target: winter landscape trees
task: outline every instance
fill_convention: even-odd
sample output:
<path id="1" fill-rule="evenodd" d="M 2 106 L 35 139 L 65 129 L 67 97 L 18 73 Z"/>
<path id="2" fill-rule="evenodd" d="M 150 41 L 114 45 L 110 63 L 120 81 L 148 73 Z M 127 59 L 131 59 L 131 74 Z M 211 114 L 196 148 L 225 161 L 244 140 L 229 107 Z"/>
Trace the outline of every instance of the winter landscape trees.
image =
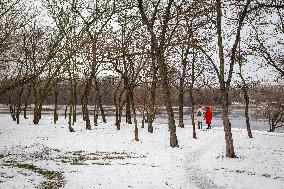
<path id="1" fill-rule="evenodd" d="M 111 117 L 115 117 L 114 129 L 118 131 L 126 124 L 133 125 L 135 142 L 142 138 L 138 135 L 140 124 L 155 138 L 155 119 L 166 112 L 168 128 L 162 128 L 169 131 L 169 147 L 179 147 L 177 128 L 185 129 L 184 114 L 191 115 L 192 137 L 198 140 L 198 134 L 195 127 L 195 113 L 197 104 L 220 107 L 222 111 L 222 125 L 224 130 L 226 149 L 225 157 L 233 158 L 239 155 L 235 153 L 230 118 L 230 105 L 234 100 L 244 104 L 248 138 L 253 138 L 251 130 L 249 109 L 252 101 L 257 109 L 258 115 L 269 122 L 269 131 L 274 131 L 284 126 L 284 81 L 284 5 L 282 1 L 247 0 L 243 1 L 228 1 L 216 0 L 212 1 L 162 0 L 112 0 L 106 1 L 68 0 L 38 0 L 34 1 L 14 0 L 1 0 L 0 5 L 0 104 L 7 104 L 12 120 L 21 125 L 21 116 L 39 126 L 44 115 L 42 110 L 48 105 L 52 108 L 54 125 L 61 119 L 59 107 L 64 106 L 66 123 L 70 132 L 75 132 L 75 122 L 82 117 L 86 131 L 91 130 L 101 124 L 107 123 Z M 114 107 L 113 115 L 106 110 L 110 107 Z M 32 109 L 32 115 L 27 114 L 28 108 Z M 178 105 L 178 114 L 174 113 Z M 187 112 L 186 107 L 191 107 Z"/>
<path id="2" fill-rule="evenodd" d="M 157 136 L 167 140 L 167 147 L 170 146 L 174 157 L 178 156 L 183 147 L 193 148 L 185 152 L 196 152 L 196 156 L 190 155 L 188 160 L 195 163 L 210 143 L 224 144 L 225 148 L 218 148 L 214 171 L 219 170 L 220 157 L 225 156 L 229 159 L 249 154 L 241 148 L 251 149 L 247 145 L 252 145 L 258 149 L 267 148 L 254 143 L 264 143 L 259 138 L 262 134 L 253 131 L 252 120 L 261 120 L 267 123 L 267 128 L 270 132 L 281 131 L 284 125 L 284 3 L 280 0 L 247 0 L 241 1 L 227 0 L 200 1 L 188 0 L 67 0 L 0 0 L 0 102 L 1 106 L 0 117 L 4 117 L 6 108 L 11 119 L 6 124 L 24 125 L 33 124 L 37 135 L 41 136 L 45 131 L 50 135 L 53 131 L 58 140 L 60 127 L 68 128 L 65 134 L 69 136 L 78 136 L 80 140 L 84 140 L 84 134 L 88 133 L 87 137 L 96 135 L 96 142 L 107 148 L 102 140 L 111 136 L 110 143 L 119 149 L 125 149 L 122 144 L 138 153 L 144 141 L 149 147 L 151 160 L 160 159 L 152 153 L 157 149 L 158 153 L 164 155 L 160 144 L 164 144 Z M 203 106 L 214 106 L 213 111 L 220 112 L 220 121 L 215 127 L 221 127 L 223 131 L 212 129 L 213 136 L 195 128 L 195 112 L 199 104 Z M 144 154 L 140 155 L 113 152 L 113 153 L 102 152 L 85 154 L 81 151 L 76 151 L 72 163 L 81 161 L 85 163 L 89 160 L 104 160 L 96 163 L 102 165 L 114 163 L 103 161 L 111 159 L 144 158 Z M 48 178 L 49 171 L 41 170 L 36 166 L 16 163 L 6 159 L 14 155 L 0 151 L 0 162 L 5 159 L 5 166 L 30 168 Z M 201 175 L 205 177 L 204 182 L 196 184 L 200 187 L 217 188 L 193 163 L 188 168 L 193 171 L 188 175 L 193 179 Z M 41 158 L 49 158 L 46 154 L 59 154 L 54 159 L 66 156 L 61 162 L 66 163 L 71 151 L 61 155 L 57 149 L 48 149 Z M 244 122 L 233 122 L 232 113 L 236 108 L 243 109 Z M 243 135 L 233 131 L 232 126 L 244 125 L 246 129 Z M 236 152 L 233 133 L 238 138 Z M 0 135 L 9 131 L 0 127 Z M 281 151 L 281 146 L 277 145 L 277 149 L 272 153 Z M 60 173 L 51 173 L 57 175 L 62 186 Z M 85 133 L 78 129 L 78 125 L 82 125 Z M 139 146 L 137 152 L 130 144 Z M 274 179 L 284 178 L 277 174 Z M 256 175 L 253 171 L 246 175 Z M 39 127 L 46 124 L 49 128 Z M 161 120 L 167 120 L 164 126 Z M 218 114 L 213 112 L 213 119 Z M 218 140 L 222 135 L 225 140 Z M 267 136 L 268 143 L 273 144 Z M 159 166 L 151 165 L 151 169 Z M 170 157 L 165 161 L 170 162 Z"/>

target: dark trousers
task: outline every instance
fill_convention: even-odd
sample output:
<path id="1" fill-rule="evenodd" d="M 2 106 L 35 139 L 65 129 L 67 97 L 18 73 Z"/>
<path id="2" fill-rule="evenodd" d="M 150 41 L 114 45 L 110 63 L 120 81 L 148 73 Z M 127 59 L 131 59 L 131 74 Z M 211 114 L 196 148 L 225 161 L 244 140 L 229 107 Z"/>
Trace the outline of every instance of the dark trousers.
<path id="1" fill-rule="evenodd" d="M 198 122 L 198 129 L 202 129 L 202 122 Z"/>

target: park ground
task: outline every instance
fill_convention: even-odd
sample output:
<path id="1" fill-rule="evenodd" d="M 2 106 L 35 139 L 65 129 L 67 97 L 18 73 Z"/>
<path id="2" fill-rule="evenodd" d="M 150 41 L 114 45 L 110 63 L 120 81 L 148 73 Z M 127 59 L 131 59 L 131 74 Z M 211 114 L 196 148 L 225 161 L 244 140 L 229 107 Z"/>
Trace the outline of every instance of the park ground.
<path id="1" fill-rule="evenodd" d="M 233 128 L 232 130 L 237 158 L 231 159 L 225 157 L 225 147 L 224 132 L 221 127 L 210 129 L 197 130 L 197 139 L 192 139 L 192 126 L 186 124 L 184 128 L 177 128 L 177 135 L 179 142 L 179 148 L 170 148 L 169 143 L 169 132 L 166 124 L 154 123 L 154 134 L 147 133 L 147 128 L 142 129 L 139 124 L 139 141 L 134 141 L 134 125 L 122 124 L 121 130 L 117 131 L 113 120 L 109 119 L 107 123 L 99 123 L 98 127 L 93 126 L 93 130 L 85 130 L 83 121 L 79 119 L 74 126 L 76 132 L 72 133 L 68 132 L 68 124 L 64 117 L 60 117 L 59 121 L 55 126 L 50 115 L 44 115 L 39 125 L 33 125 L 32 118 L 21 120 L 21 124 L 17 125 L 8 115 L 0 115 L 0 188 L 6 189 L 15 188 L 47 188 L 86 189 L 90 188 L 107 189 L 117 188 L 121 189 L 128 188 L 148 189 L 153 188 L 180 188 L 184 189 L 205 188 L 251 188 L 259 189 L 264 188 L 279 189 L 284 188 L 284 133 L 271 133 L 263 131 L 253 131 L 253 140 L 247 137 L 246 130 Z"/>

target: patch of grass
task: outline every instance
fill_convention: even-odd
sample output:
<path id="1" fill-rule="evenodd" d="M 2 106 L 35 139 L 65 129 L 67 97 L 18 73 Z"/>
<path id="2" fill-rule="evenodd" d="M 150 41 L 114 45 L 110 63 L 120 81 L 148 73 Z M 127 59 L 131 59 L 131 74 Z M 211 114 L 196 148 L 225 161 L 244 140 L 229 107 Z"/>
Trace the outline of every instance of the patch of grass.
<path id="1" fill-rule="evenodd" d="M 11 164 L 15 163 L 15 162 L 11 160 L 4 161 L 6 162 L 4 163 L 8 164 L 6 163 Z"/>
<path id="2" fill-rule="evenodd" d="M 75 151 L 74 150 L 73 155 L 77 156 L 76 155 L 78 156 L 79 154 L 79 156 L 83 154 L 81 153 L 85 152 L 81 150 L 79 151 Z"/>
<path id="3" fill-rule="evenodd" d="M 141 156 L 134 155 L 125 153 L 126 152 L 97 152 L 87 153 L 84 151 L 80 150 L 80 151 L 67 152 L 66 154 L 62 156 L 56 157 L 56 161 L 58 162 L 65 163 L 69 163 L 72 165 L 88 165 L 89 163 L 93 164 L 102 165 L 108 165 L 110 164 L 104 161 L 106 160 L 122 160 L 130 158 L 142 158 L 147 157 L 143 155 Z M 104 162 L 97 162 L 101 160 Z"/>
<path id="4" fill-rule="evenodd" d="M 268 178 L 272 176 L 266 173 L 265 173 L 263 174 L 261 175 Z"/>
<path id="5" fill-rule="evenodd" d="M 96 165 L 112 165 L 109 163 L 104 163 L 96 162 L 95 164 L 95 162 L 91 164 Z"/>
<path id="6" fill-rule="evenodd" d="M 84 155 L 77 155 L 75 156 L 60 156 L 56 158 L 56 160 L 61 162 L 62 163 L 70 163 L 72 165 L 86 165 L 88 164 L 84 163 L 85 161 L 89 160 L 89 157 Z"/>
<path id="7" fill-rule="evenodd" d="M 234 172 L 239 173 L 244 173 L 246 171 L 242 170 L 237 170 Z"/>
<path id="8" fill-rule="evenodd" d="M 30 164 L 22 164 L 14 162 L 12 163 L 6 164 L 7 166 L 11 166 L 29 170 L 42 175 L 47 179 L 46 181 L 42 182 L 38 188 L 47 189 L 56 189 L 60 188 L 64 186 L 66 181 L 62 173 L 57 171 L 52 171 L 37 167 L 37 166 Z M 8 163 L 7 161 L 6 163 Z"/>
<path id="9" fill-rule="evenodd" d="M 59 151 L 61 150 L 57 149 L 53 148 L 55 149 L 51 149 L 56 152 L 61 152 Z"/>

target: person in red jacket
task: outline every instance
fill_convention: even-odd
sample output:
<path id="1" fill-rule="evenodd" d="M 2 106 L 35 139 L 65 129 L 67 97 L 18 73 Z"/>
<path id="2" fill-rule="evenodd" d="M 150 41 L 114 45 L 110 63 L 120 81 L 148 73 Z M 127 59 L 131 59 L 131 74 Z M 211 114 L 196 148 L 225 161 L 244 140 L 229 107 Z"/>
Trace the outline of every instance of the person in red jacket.
<path id="1" fill-rule="evenodd" d="M 206 108 L 205 116 L 206 124 L 209 126 L 205 129 L 211 129 L 212 112 L 211 109 L 208 105 Z"/>

